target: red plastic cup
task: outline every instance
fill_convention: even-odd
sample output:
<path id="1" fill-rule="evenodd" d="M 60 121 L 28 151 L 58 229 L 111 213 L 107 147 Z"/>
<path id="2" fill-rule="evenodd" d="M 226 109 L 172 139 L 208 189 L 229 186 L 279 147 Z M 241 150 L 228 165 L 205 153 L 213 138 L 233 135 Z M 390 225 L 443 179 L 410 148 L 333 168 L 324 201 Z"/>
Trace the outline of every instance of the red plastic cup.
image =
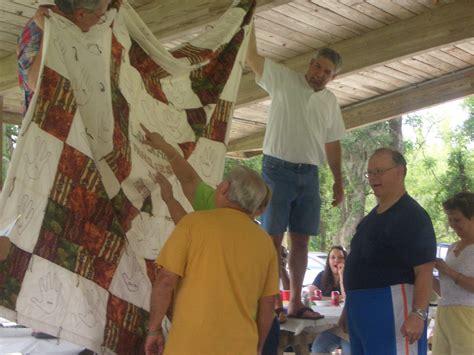
<path id="1" fill-rule="evenodd" d="M 280 294 L 282 302 L 283 301 L 289 301 L 290 299 L 290 290 L 280 290 Z"/>
<path id="2" fill-rule="evenodd" d="M 322 291 L 320 290 L 315 290 L 314 293 L 315 300 L 322 300 Z"/>
<path id="3" fill-rule="evenodd" d="M 339 306 L 339 301 L 340 295 L 338 291 L 332 291 L 331 294 L 331 305 L 334 306 Z"/>

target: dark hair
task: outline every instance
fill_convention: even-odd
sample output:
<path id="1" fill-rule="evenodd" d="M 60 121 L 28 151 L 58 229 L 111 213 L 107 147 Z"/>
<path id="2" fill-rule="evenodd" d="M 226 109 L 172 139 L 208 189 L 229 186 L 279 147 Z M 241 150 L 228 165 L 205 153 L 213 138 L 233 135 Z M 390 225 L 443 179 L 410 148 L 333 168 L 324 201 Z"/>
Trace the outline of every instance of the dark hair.
<path id="1" fill-rule="evenodd" d="M 339 53 L 332 49 L 327 47 L 324 47 L 315 52 L 313 56 L 313 59 L 317 59 L 321 57 L 325 58 L 332 62 L 335 66 L 335 70 L 334 71 L 336 74 L 341 70 L 342 66 L 342 59 Z"/>
<path id="2" fill-rule="evenodd" d="M 403 155 L 398 151 L 390 148 L 382 147 L 384 148 L 379 148 L 375 150 L 372 156 L 374 156 L 378 154 L 388 154 L 390 155 L 393 162 L 398 166 L 403 166 L 404 170 L 404 176 L 406 176 L 407 172 L 407 164 L 406 160 Z"/>
<path id="3" fill-rule="evenodd" d="M 344 256 L 344 260 L 346 260 L 347 256 L 347 251 L 341 246 L 337 245 L 330 247 L 326 261 L 326 264 L 322 277 L 321 285 L 323 290 L 331 290 L 338 287 L 336 284 L 333 273 L 332 272 L 330 266 L 330 255 L 333 250 L 341 250 Z"/>
<path id="4" fill-rule="evenodd" d="M 461 192 L 456 194 L 444 202 L 443 203 L 443 207 L 445 211 L 449 211 L 458 210 L 463 214 L 463 216 L 469 219 L 474 216 L 474 193 L 466 191 L 467 192 Z"/>

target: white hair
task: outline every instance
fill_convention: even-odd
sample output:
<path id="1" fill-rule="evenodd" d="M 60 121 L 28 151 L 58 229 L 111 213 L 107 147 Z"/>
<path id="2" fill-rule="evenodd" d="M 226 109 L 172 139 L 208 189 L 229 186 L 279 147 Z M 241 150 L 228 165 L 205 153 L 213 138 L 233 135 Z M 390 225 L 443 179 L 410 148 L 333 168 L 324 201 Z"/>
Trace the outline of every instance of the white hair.
<path id="1" fill-rule="evenodd" d="M 256 171 L 244 166 L 237 166 L 232 169 L 225 179 L 230 185 L 227 197 L 229 201 L 236 203 L 246 212 L 253 215 L 255 212 L 265 204 L 269 190 L 262 178 Z"/>

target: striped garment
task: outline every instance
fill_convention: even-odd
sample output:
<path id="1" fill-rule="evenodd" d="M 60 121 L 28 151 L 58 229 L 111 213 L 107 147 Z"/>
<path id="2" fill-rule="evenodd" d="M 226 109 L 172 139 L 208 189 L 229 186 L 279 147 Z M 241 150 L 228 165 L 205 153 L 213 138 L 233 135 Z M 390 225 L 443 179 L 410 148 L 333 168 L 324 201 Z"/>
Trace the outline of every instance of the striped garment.
<path id="1" fill-rule="evenodd" d="M 413 289 L 413 285 L 407 284 L 400 284 L 383 288 L 367 289 L 348 291 L 346 307 L 352 355 L 420 355 L 427 354 L 427 322 L 425 322 L 424 334 L 419 341 L 409 345 L 408 339 L 403 336 L 400 329 L 411 311 Z"/>
<path id="2" fill-rule="evenodd" d="M 25 97 L 24 98 L 24 112 L 26 112 L 34 92 L 28 85 L 28 80 L 27 71 L 32 64 L 39 51 L 43 34 L 42 30 L 38 26 L 31 18 L 26 24 L 18 39 L 17 55 L 19 70 L 19 85 L 23 88 Z"/>

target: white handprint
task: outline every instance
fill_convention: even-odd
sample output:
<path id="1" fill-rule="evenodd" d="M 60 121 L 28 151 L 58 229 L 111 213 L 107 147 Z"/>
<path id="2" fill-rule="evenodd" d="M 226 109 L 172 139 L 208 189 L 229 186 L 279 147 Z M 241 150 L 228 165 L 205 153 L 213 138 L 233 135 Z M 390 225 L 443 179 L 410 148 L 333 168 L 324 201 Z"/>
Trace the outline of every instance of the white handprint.
<path id="1" fill-rule="evenodd" d="M 180 119 L 177 114 L 168 109 L 165 109 L 159 117 L 161 121 L 165 124 L 167 130 L 170 134 L 172 136 L 178 141 L 179 141 L 183 134 L 183 130 L 179 128 L 183 125 Z"/>
<path id="2" fill-rule="evenodd" d="M 45 313 L 50 314 L 54 312 L 58 306 L 59 300 L 61 294 L 62 284 L 58 279 L 56 274 L 51 274 L 49 271 L 48 274 L 40 278 L 39 282 L 40 294 L 40 298 L 35 297 L 31 298 L 32 302 Z"/>
<path id="3" fill-rule="evenodd" d="M 86 326 L 90 328 L 94 327 L 97 323 L 97 319 L 95 315 L 97 311 L 99 303 L 99 296 L 96 290 L 88 289 L 85 296 L 87 304 L 84 305 L 85 312 L 77 314 L 81 320 Z"/>
<path id="4" fill-rule="evenodd" d="M 18 204 L 18 211 L 20 216 L 17 221 L 15 230 L 17 234 L 21 234 L 25 229 L 32 219 L 35 211 L 33 204 L 33 200 L 28 196 L 30 195 L 24 194 L 21 198 Z"/>
<path id="5" fill-rule="evenodd" d="M 208 146 L 206 147 L 205 147 L 203 152 L 200 156 L 199 158 L 199 162 L 201 169 L 202 174 L 206 177 L 210 177 L 212 174 L 214 165 L 217 160 L 217 156 L 216 152 L 212 147 Z"/>
<path id="6" fill-rule="evenodd" d="M 140 287 L 140 284 L 144 281 L 144 277 L 143 272 L 139 264 L 137 259 L 133 256 L 132 257 L 132 265 L 130 273 L 130 276 L 128 273 L 124 272 L 122 274 L 122 278 L 126 286 L 129 291 L 134 292 L 138 291 Z"/>
<path id="7" fill-rule="evenodd" d="M 26 168 L 26 172 L 29 177 L 30 178 L 35 180 L 39 178 L 45 164 L 52 154 L 47 148 L 46 140 L 41 138 L 40 136 L 35 137 L 33 152 L 31 154 L 25 153 Z"/>

